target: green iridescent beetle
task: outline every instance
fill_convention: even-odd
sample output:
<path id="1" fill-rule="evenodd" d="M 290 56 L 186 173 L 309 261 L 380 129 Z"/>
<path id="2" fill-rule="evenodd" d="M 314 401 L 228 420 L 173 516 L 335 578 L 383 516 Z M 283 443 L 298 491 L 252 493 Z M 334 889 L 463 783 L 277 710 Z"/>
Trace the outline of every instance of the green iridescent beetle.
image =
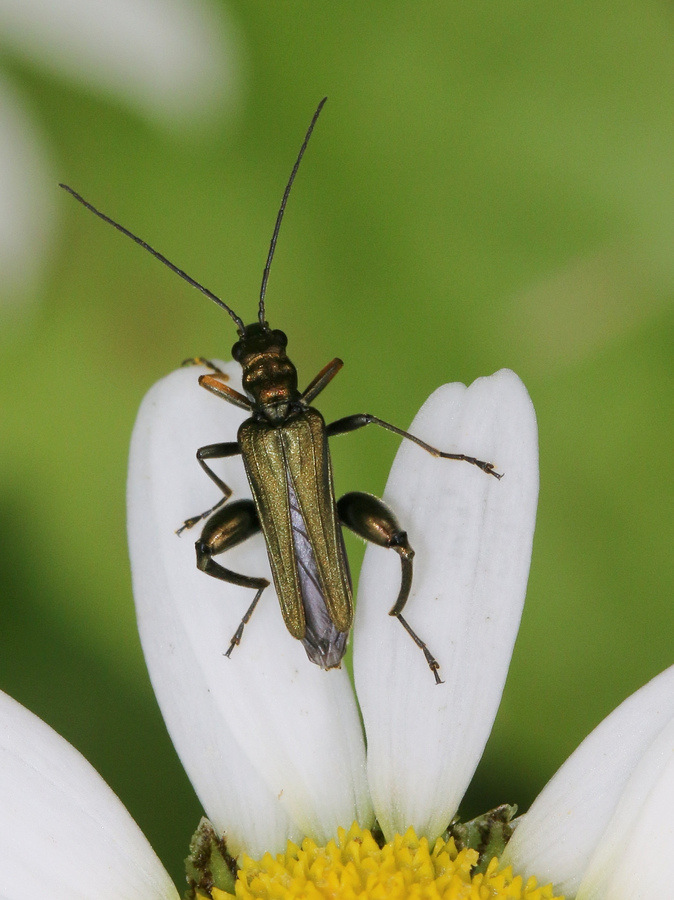
<path id="1" fill-rule="evenodd" d="M 92 206 L 68 185 L 60 185 L 96 215 L 125 234 L 224 309 L 236 324 L 239 338 L 232 348 L 232 357 L 241 365 L 243 394 L 227 385 L 228 376 L 201 356 L 185 362 L 205 365 L 213 371 L 199 377 L 199 385 L 251 414 L 239 428 L 236 440 L 200 447 L 196 455 L 201 467 L 223 494 L 211 508 L 184 521 L 177 535 L 206 519 L 195 547 L 198 568 L 216 579 L 255 590 L 254 598 L 231 640 L 226 656 L 240 643 L 245 627 L 269 581 L 265 578 L 239 574 L 224 567 L 214 558 L 262 530 L 284 622 L 291 635 L 301 641 L 310 660 L 326 670 L 341 665 L 353 619 L 352 584 L 342 534 L 343 524 L 365 540 L 396 551 L 401 559 L 401 588 L 389 615 L 397 618 L 424 655 L 437 683 L 441 683 L 438 661 L 402 615 L 411 588 L 413 550 L 393 511 L 380 499 L 362 492 L 349 492 L 336 502 L 328 438 L 375 423 L 413 442 L 436 457 L 465 461 L 500 479 L 492 464 L 463 454 L 442 452 L 416 437 L 370 414 L 355 414 L 326 425 L 321 413 L 310 405 L 343 366 L 341 359 L 333 359 L 302 392 L 298 388 L 297 370 L 286 354 L 287 337 L 281 330 L 271 329 L 266 319 L 264 300 L 271 263 L 290 190 L 315 124 L 327 98 L 322 99 L 315 112 L 287 184 L 279 210 L 262 279 L 257 322 L 247 325 L 220 299 L 131 232 Z M 232 489 L 208 466 L 208 461 L 242 455 L 253 498 L 228 502 Z"/>

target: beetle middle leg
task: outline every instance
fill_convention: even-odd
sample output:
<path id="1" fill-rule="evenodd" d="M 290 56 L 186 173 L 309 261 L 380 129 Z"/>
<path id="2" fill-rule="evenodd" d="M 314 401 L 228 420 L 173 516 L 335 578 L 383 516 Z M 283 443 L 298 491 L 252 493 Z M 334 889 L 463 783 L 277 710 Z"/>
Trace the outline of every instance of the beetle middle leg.
<path id="1" fill-rule="evenodd" d="M 422 651 L 438 685 L 443 682 L 439 674 L 439 664 L 424 642 L 412 629 L 402 614 L 410 592 L 412 581 L 414 552 L 408 541 L 407 534 L 401 527 L 391 509 L 381 500 L 373 495 L 361 492 L 351 492 L 344 495 L 336 504 L 341 522 L 362 538 L 383 547 L 392 549 L 399 554 L 401 562 L 401 587 L 395 603 L 388 614 L 396 617 L 415 643 Z"/>
<path id="2" fill-rule="evenodd" d="M 462 453 L 452 453 L 441 451 L 416 436 L 393 425 L 371 414 L 363 413 L 345 417 L 334 422 L 327 426 L 328 437 L 353 431 L 371 424 L 375 424 L 415 443 L 435 457 L 468 462 L 500 480 L 503 474 L 496 471 L 493 464 Z"/>
<path id="3" fill-rule="evenodd" d="M 203 572 L 228 583 L 256 589 L 256 594 L 231 640 L 225 655 L 229 657 L 234 647 L 239 645 L 245 626 L 249 621 L 264 590 L 269 584 L 268 579 L 243 575 L 228 569 L 216 562 L 213 557 L 237 545 L 260 531 L 260 524 L 253 500 L 243 499 L 229 504 L 215 514 L 206 522 L 199 539 L 195 544 L 197 567 Z"/>
<path id="4" fill-rule="evenodd" d="M 238 442 L 225 442 L 204 446 L 198 449 L 196 455 L 197 460 L 202 468 L 211 479 L 222 491 L 223 495 L 211 508 L 195 516 L 189 518 L 175 531 L 179 536 L 183 531 L 192 527 L 198 522 L 208 517 L 226 502 L 232 493 L 232 489 L 208 466 L 205 460 L 225 458 L 241 454 L 241 450 Z"/>

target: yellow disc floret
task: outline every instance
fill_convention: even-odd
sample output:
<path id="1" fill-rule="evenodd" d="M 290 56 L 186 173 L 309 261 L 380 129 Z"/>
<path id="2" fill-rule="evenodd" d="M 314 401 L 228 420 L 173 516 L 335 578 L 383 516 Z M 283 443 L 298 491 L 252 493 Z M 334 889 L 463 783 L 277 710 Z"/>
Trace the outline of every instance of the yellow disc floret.
<path id="1" fill-rule="evenodd" d="M 234 891 L 238 900 L 409 900 L 536 900 L 564 900 L 553 897 L 552 886 L 538 887 L 534 877 L 525 882 L 509 868 L 499 871 L 496 857 L 489 863 L 486 872 L 470 875 L 478 860 L 478 852 L 469 848 L 457 851 L 453 838 L 446 842 L 439 838 L 431 850 L 426 837 L 418 838 L 412 828 L 380 848 L 371 833 L 355 824 L 348 830 L 339 829 L 337 841 L 331 841 L 323 847 L 306 838 L 300 846 L 289 842 L 285 853 L 274 857 L 268 852 L 259 862 L 243 856 Z M 232 896 L 214 888 L 212 900 L 227 900 Z"/>

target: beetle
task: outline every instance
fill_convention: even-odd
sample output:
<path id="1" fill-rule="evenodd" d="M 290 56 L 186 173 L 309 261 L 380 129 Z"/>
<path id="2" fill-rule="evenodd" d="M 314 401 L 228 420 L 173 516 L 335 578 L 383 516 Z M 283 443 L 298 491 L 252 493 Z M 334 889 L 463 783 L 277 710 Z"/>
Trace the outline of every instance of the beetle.
<path id="1" fill-rule="evenodd" d="M 211 508 L 186 520 L 177 531 L 178 535 L 205 519 L 199 539 L 195 542 L 197 567 L 205 573 L 226 582 L 255 590 L 254 597 L 230 642 L 227 658 L 241 641 L 244 629 L 269 581 L 265 578 L 240 574 L 226 568 L 214 558 L 261 531 L 264 536 L 272 574 L 285 625 L 292 636 L 301 641 L 310 660 L 325 670 L 340 666 L 353 620 L 352 584 L 342 533 L 343 524 L 367 541 L 396 551 L 401 561 L 401 587 L 389 614 L 397 619 L 423 653 L 437 684 L 442 683 L 439 663 L 402 614 L 411 589 L 414 552 L 393 511 L 380 499 L 364 492 L 349 492 L 336 501 L 328 442 L 331 437 L 375 424 L 413 442 L 435 457 L 467 462 L 499 480 L 502 476 L 492 464 L 464 454 L 440 451 L 417 437 L 371 414 L 353 414 L 327 425 L 312 402 L 343 367 L 339 357 L 327 364 L 302 392 L 298 388 L 297 370 L 286 353 L 287 338 L 284 332 L 270 327 L 266 319 L 265 296 L 272 259 L 291 187 L 326 97 L 322 99 L 314 113 L 289 179 L 279 209 L 262 278 L 257 321 L 248 325 L 224 302 L 127 229 L 98 210 L 66 184 L 59 185 L 93 213 L 125 234 L 224 309 L 237 326 L 238 338 L 231 355 L 241 365 L 243 394 L 226 383 L 229 377 L 210 361 L 198 356 L 184 362 L 207 366 L 211 371 L 197 379 L 202 387 L 251 414 L 239 427 L 236 440 L 201 446 L 195 455 L 200 466 L 222 493 Z M 253 497 L 228 502 L 233 492 L 208 464 L 212 461 L 241 455 Z"/>

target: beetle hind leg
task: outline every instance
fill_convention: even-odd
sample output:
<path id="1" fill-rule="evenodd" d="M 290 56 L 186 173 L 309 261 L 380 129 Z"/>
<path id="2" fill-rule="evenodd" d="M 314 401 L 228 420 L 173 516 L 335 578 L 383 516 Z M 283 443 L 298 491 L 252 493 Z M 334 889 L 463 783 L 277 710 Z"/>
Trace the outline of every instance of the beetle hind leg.
<path id="1" fill-rule="evenodd" d="M 434 676 L 436 684 L 442 683 L 439 673 L 439 664 L 423 640 L 415 633 L 402 614 L 410 592 L 412 581 L 414 551 L 410 545 L 406 533 L 401 527 L 391 509 L 379 498 L 363 492 L 349 492 L 336 503 L 341 522 L 365 540 L 393 550 L 401 557 L 401 584 L 398 597 L 388 614 L 397 618 L 414 642 L 423 652 L 427 663 Z"/>
<path id="2" fill-rule="evenodd" d="M 207 521 L 198 540 L 195 544 L 197 568 L 209 575 L 228 583 L 257 590 L 255 596 L 232 638 L 225 656 L 229 657 L 235 647 L 240 644 L 245 626 L 249 621 L 264 590 L 270 584 L 266 578 L 243 575 L 226 568 L 216 561 L 213 557 L 235 546 L 260 531 L 260 525 L 253 500 L 244 499 L 226 505 Z"/>

